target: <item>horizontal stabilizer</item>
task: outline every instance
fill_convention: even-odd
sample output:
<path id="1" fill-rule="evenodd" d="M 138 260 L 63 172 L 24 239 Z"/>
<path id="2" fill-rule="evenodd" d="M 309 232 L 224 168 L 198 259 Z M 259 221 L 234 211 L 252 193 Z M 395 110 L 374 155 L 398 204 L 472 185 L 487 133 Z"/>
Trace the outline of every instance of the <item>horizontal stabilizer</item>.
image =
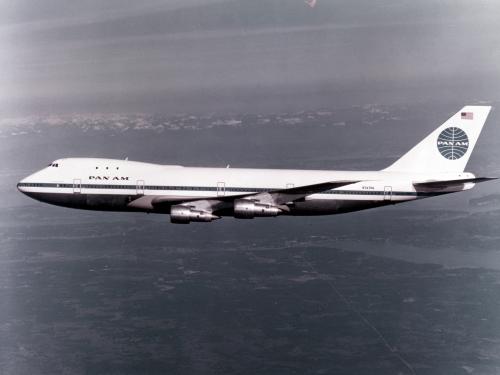
<path id="1" fill-rule="evenodd" d="M 479 183 L 499 179 L 496 177 L 480 177 L 478 178 L 460 179 L 454 180 L 434 181 L 426 182 L 414 183 L 415 188 L 441 189 L 459 187 L 467 183 Z"/>

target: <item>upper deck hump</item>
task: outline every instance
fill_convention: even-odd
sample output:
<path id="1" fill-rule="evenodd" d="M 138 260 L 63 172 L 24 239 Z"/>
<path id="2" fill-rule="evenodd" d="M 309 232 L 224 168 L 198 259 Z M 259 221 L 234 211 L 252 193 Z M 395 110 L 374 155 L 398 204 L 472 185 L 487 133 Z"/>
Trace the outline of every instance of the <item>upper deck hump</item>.
<path id="1" fill-rule="evenodd" d="M 62 165 L 73 166 L 83 166 L 114 167 L 119 167 L 123 166 L 132 167 L 157 167 L 180 168 L 184 167 L 180 165 L 173 165 L 153 163 L 134 161 L 126 159 L 95 158 L 85 157 L 76 157 L 74 158 L 63 158 L 55 160 L 54 163 L 58 163 Z"/>

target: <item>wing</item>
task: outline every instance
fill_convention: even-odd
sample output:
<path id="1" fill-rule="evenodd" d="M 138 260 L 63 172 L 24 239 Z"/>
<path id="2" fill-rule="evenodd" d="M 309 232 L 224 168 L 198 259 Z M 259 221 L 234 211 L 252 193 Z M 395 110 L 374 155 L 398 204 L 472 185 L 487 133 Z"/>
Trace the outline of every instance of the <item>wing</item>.
<path id="1" fill-rule="evenodd" d="M 254 199 L 264 203 L 278 205 L 284 204 L 302 199 L 309 195 L 315 194 L 347 185 L 359 182 L 360 181 L 347 181 L 338 181 L 321 183 L 290 188 L 277 190 L 273 190 L 268 192 L 254 194 L 246 197 L 249 199 Z"/>
<path id="2" fill-rule="evenodd" d="M 237 199 L 247 199 L 261 203 L 278 206 L 293 202 L 304 198 L 309 195 L 315 194 L 347 185 L 359 182 L 359 181 L 344 180 L 340 181 L 334 181 L 288 188 L 284 189 L 269 190 L 265 192 L 253 193 L 231 195 L 220 197 L 220 196 L 197 198 L 160 196 L 153 199 L 151 203 L 155 209 L 163 210 L 175 205 L 185 205 L 199 210 L 212 212 L 229 208 L 233 206 L 233 202 Z"/>

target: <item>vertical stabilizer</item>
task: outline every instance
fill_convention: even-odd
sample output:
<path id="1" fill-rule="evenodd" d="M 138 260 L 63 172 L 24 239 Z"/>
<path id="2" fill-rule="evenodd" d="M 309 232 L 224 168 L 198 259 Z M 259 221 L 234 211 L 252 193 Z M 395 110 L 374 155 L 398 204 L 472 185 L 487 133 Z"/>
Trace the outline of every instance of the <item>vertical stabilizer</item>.
<path id="1" fill-rule="evenodd" d="M 465 106 L 448 120 L 394 163 L 384 170 L 389 171 L 422 173 L 431 172 L 463 172 L 490 111 L 491 106 Z"/>

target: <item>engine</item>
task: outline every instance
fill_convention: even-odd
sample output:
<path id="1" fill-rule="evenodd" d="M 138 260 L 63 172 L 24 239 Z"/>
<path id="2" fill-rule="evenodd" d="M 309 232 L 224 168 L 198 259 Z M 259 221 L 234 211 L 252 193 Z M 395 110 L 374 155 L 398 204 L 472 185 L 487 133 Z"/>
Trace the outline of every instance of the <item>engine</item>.
<path id="1" fill-rule="evenodd" d="M 171 223 L 182 224 L 188 224 L 191 222 L 210 222 L 214 220 L 221 218 L 215 215 L 210 212 L 198 210 L 193 209 L 187 206 L 177 205 L 171 207 L 170 216 Z"/>
<path id="2" fill-rule="evenodd" d="M 261 203 L 246 199 L 238 199 L 234 201 L 234 217 L 242 219 L 252 219 L 255 217 L 272 217 L 277 216 L 282 213 L 281 209 L 275 206 L 267 204 Z"/>

